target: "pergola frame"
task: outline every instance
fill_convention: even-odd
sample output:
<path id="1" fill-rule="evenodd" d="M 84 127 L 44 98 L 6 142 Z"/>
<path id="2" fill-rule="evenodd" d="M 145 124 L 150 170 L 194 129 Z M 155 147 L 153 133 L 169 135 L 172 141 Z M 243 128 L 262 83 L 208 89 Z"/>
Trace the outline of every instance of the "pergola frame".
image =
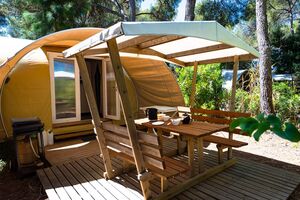
<path id="1" fill-rule="evenodd" d="M 121 63 L 120 54 L 125 53 L 134 54 L 137 56 L 151 56 L 151 59 L 161 59 L 184 67 L 194 65 L 194 71 L 191 101 L 191 105 L 194 105 L 196 78 L 198 65 L 204 64 L 226 62 L 235 62 L 234 74 L 236 79 L 239 60 L 250 60 L 258 56 L 258 52 L 241 41 L 234 41 L 229 44 L 222 41 L 223 36 L 218 39 L 210 39 L 218 43 L 209 46 L 186 49 L 179 52 L 165 54 L 154 49 L 153 47 L 184 39 L 188 37 L 204 38 L 210 40 L 209 35 L 203 36 L 201 32 L 185 33 L 177 27 L 175 22 L 164 22 L 160 23 L 119 23 L 103 31 L 72 47 L 64 52 L 65 57 L 75 56 L 82 74 L 82 79 L 87 99 L 92 116 L 99 144 L 103 158 L 107 178 L 112 178 L 114 175 L 108 151 L 106 147 L 106 142 L 103 136 L 102 123 L 96 105 L 95 99 L 87 72 L 86 64 L 83 57 L 88 55 L 101 56 L 110 56 L 115 75 L 117 85 L 120 95 L 121 103 L 131 145 L 134 159 L 143 194 L 146 200 L 150 195 L 149 182 L 152 174 L 146 171 L 143 156 L 140 150 L 138 139 L 128 95 L 128 90 L 125 83 L 123 68 Z M 226 55 L 213 58 L 185 62 L 179 58 L 192 55 L 235 48 L 236 47 L 240 48 L 248 53 L 237 55 Z M 180 191 L 189 184 L 196 181 L 215 174 L 223 168 L 231 165 L 235 162 L 231 162 L 210 171 L 200 177 L 195 177 L 183 187 L 176 192 Z M 224 33 L 228 38 L 239 40 L 239 39 L 229 34 L 221 28 L 217 22 L 205 22 L 204 25 L 208 24 L 207 28 L 215 29 L 210 25 L 216 25 L 216 30 L 220 29 L 220 33 Z M 179 24 L 189 28 L 199 25 L 200 22 L 183 22 Z M 116 41 L 123 35 L 134 36 L 124 41 Z M 158 25 L 162 30 L 155 32 L 153 25 Z M 163 196 L 173 195 L 170 190 Z M 234 94 L 230 104 L 232 109 L 233 104 Z"/>

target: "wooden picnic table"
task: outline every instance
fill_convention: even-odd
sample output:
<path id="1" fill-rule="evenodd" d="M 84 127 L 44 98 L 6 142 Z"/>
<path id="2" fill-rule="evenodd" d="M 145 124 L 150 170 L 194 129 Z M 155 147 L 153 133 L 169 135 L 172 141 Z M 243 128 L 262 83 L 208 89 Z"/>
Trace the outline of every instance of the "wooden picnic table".
<path id="1" fill-rule="evenodd" d="M 204 170 L 203 161 L 203 137 L 206 136 L 210 135 L 216 132 L 223 131 L 229 128 L 229 126 L 228 125 L 216 124 L 205 122 L 197 122 L 195 121 L 189 124 L 172 125 L 169 121 L 163 123 L 165 124 L 161 125 L 153 125 L 152 122 L 144 122 L 148 120 L 144 119 L 141 119 L 136 121 L 137 124 L 142 121 L 145 121 L 141 123 L 141 124 L 146 127 L 151 129 L 153 128 L 157 129 L 157 133 L 160 138 L 160 141 L 162 145 L 163 140 L 162 139 L 162 132 L 173 132 L 178 133 L 182 136 L 186 137 L 187 138 L 188 150 L 188 163 L 192 168 L 192 174 L 196 173 L 194 154 L 194 141 L 196 141 L 198 158 L 199 167 L 198 171 L 201 172 Z"/>

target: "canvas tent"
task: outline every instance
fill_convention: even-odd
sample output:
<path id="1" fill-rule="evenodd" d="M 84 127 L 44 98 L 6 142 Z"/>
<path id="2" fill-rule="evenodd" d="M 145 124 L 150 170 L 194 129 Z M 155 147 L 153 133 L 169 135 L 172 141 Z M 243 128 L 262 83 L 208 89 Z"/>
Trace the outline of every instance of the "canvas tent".
<path id="1" fill-rule="evenodd" d="M 120 93 L 120 97 L 127 127 L 127 131 L 131 146 L 132 154 L 145 200 L 152 196 L 149 187 L 149 182 L 151 178 L 151 174 L 147 170 L 144 159 L 139 146 L 138 136 L 133 119 L 133 115 L 129 99 L 128 88 L 125 84 L 123 68 L 123 64 L 120 56 L 124 55 L 147 56 L 151 56 L 183 66 L 189 66 L 194 65 L 196 71 L 198 64 L 204 64 L 222 62 L 234 62 L 234 79 L 236 80 L 239 60 L 249 60 L 259 56 L 257 51 L 233 35 L 215 21 L 209 22 L 121 22 L 103 31 L 64 51 L 64 57 L 70 57 L 75 56 L 81 71 L 86 71 L 87 67 L 84 57 L 88 55 L 100 56 L 110 56 L 112 66 L 116 79 L 117 86 Z M 89 103 L 94 123 L 96 133 L 99 139 L 99 146 L 101 150 L 106 172 L 105 173 L 106 177 L 110 178 L 114 176 L 113 170 L 108 149 L 105 142 L 103 130 L 101 125 L 102 123 L 97 112 L 93 112 L 96 103 L 93 95 L 91 91 L 86 90 L 87 99 Z M 89 78 L 86 74 L 83 78 L 84 85 L 90 89 Z M 233 91 L 230 107 L 234 108 L 234 93 Z M 195 89 L 195 84 L 193 84 L 193 92 Z M 196 76 L 194 77 L 193 83 L 195 83 Z M 232 86 L 236 87 L 234 81 Z M 189 184 L 188 181 L 183 187 Z"/>
<path id="2" fill-rule="evenodd" d="M 81 28 L 79 29 L 72 29 L 51 34 L 35 41 L 14 38 L 0 37 L 0 73 L 1 93 L 0 97 L 1 101 L 1 113 L 0 140 L 12 134 L 10 119 L 14 117 L 27 117 L 36 116 L 40 117 L 45 124 L 46 129 L 52 129 L 54 123 L 52 118 L 51 97 L 50 70 L 48 52 L 60 52 L 103 30 L 96 28 Z M 122 57 L 127 76 L 126 80 L 130 90 L 132 106 L 136 115 L 138 114 L 138 107 L 158 104 L 163 105 L 184 105 L 183 98 L 175 78 L 164 62 L 157 60 L 134 57 Z M 75 131 L 72 129 L 64 129 L 63 132 L 70 132 Z M 81 128 L 92 130 L 92 126 L 86 127 Z M 80 127 L 76 127 L 76 132 L 81 131 Z M 85 93 L 81 90 L 82 97 Z M 82 101 L 86 101 L 83 97 Z M 93 57 L 88 58 L 93 60 Z"/>

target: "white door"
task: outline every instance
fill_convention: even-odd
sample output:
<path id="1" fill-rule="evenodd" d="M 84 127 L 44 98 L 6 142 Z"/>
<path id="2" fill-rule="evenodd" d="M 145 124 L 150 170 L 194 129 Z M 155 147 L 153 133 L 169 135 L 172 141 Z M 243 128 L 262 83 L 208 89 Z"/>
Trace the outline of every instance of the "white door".
<path id="1" fill-rule="evenodd" d="M 65 122 L 78 121 L 81 119 L 80 112 L 80 78 L 79 71 L 77 63 L 75 59 L 66 59 L 62 57 L 62 54 L 58 53 L 48 53 L 49 62 L 50 66 L 51 94 L 52 108 L 52 119 L 54 123 L 61 123 Z"/>

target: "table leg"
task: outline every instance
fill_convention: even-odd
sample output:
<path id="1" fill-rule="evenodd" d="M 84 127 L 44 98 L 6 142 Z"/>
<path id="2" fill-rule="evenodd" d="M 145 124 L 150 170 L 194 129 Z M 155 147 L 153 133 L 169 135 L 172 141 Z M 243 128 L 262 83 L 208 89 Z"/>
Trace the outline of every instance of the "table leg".
<path id="1" fill-rule="evenodd" d="M 160 129 L 158 129 L 157 132 L 158 137 L 161 148 L 161 154 L 164 155 L 163 152 L 163 141 L 162 130 Z"/>
<path id="2" fill-rule="evenodd" d="M 194 155 L 194 142 L 192 137 L 188 137 L 188 165 L 192 167 L 191 174 L 192 175 L 194 175 L 195 170 Z"/>
<path id="3" fill-rule="evenodd" d="M 201 137 L 199 138 L 197 138 L 197 149 L 198 159 L 199 169 L 199 173 L 203 172 L 204 171 L 204 167 L 203 154 L 203 138 Z"/>

